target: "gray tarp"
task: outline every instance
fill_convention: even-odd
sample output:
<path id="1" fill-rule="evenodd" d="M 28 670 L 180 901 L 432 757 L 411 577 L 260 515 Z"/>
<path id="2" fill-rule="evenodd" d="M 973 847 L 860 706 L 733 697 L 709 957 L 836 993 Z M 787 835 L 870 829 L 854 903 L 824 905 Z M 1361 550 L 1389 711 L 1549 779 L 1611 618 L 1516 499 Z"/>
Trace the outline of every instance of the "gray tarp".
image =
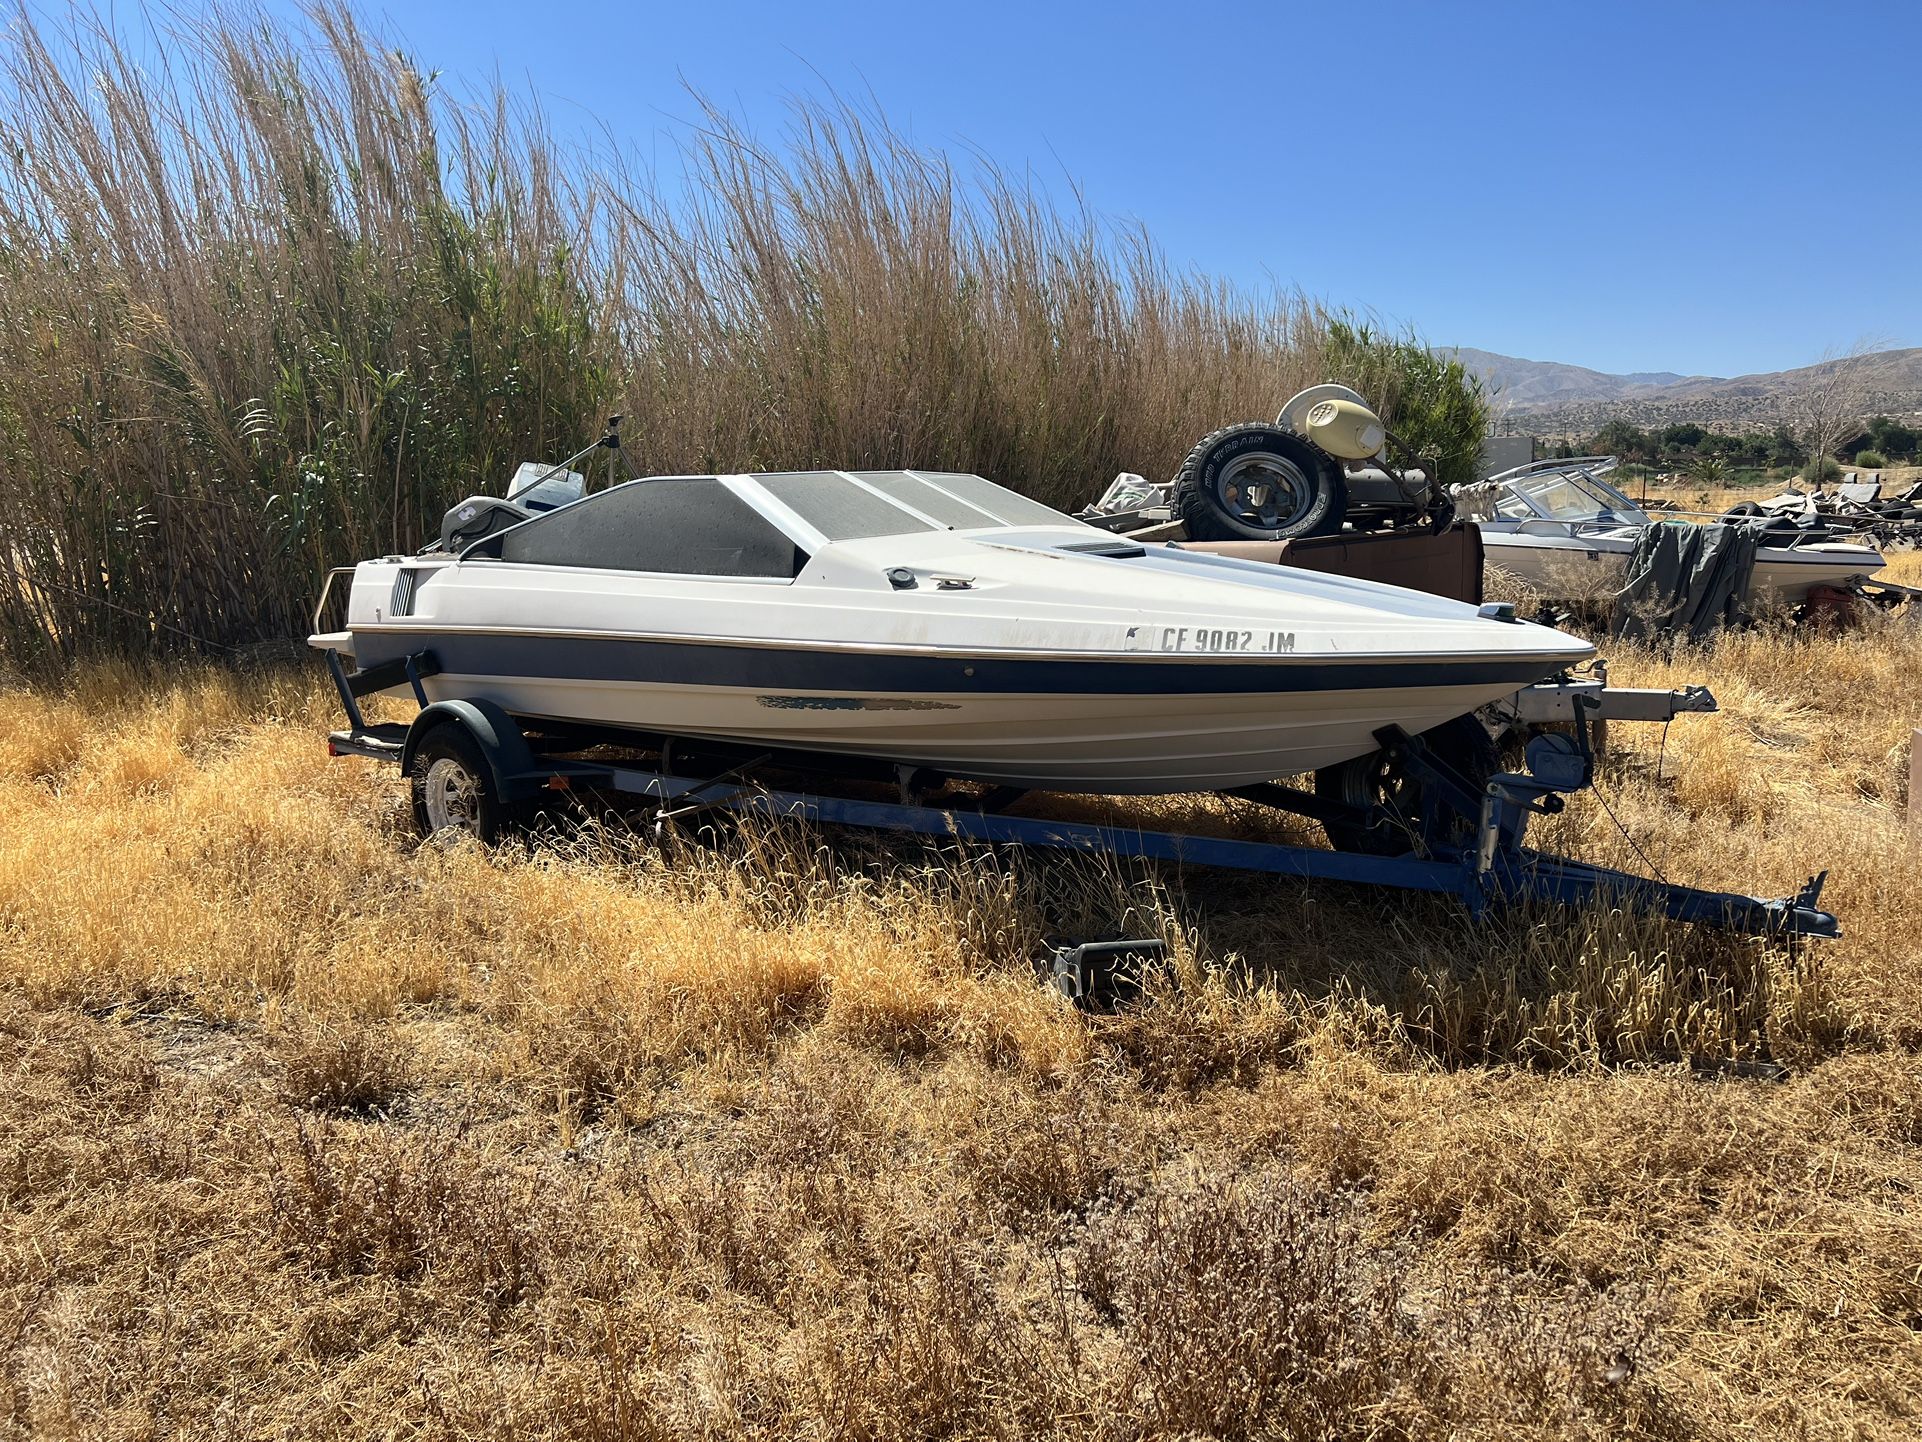
<path id="1" fill-rule="evenodd" d="M 1683 522 L 1664 522 L 1647 526 L 1628 562 L 1625 586 L 1617 597 L 1612 630 L 1616 636 L 1634 639 L 1673 636 L 1701 639 L 1720 627 L 1740 621 L 1762 529 L 1756 526 L 1727 523 L 1700 525 Z"/>

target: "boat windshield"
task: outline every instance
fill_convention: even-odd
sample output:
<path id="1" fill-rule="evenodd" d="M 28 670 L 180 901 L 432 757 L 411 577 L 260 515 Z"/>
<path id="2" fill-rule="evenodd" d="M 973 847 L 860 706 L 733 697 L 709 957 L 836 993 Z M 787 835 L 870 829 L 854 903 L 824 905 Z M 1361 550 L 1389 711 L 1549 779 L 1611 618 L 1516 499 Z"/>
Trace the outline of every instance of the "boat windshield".
<path id="1" fill-rule="evenodd" d="M 757 473 L 752 479 L 830 541 L 901 535 L 944 529 L 969 529 L 1000 526 L 1064 525 L 1080 528 L 1082 523 L 1018 493 L 971 474 L 915 471 Z"/>
<path id="2" fill-rule="evenodd" d="M 1518 478 L 1508 484 L 1508 492 L 1523 499 L 1537 515 L 1560 521 L 1599 521 L 1630 524 L 1646 522 L 1647 516 L 1627 497 L 1581 468 L 1536 474 Z"/>

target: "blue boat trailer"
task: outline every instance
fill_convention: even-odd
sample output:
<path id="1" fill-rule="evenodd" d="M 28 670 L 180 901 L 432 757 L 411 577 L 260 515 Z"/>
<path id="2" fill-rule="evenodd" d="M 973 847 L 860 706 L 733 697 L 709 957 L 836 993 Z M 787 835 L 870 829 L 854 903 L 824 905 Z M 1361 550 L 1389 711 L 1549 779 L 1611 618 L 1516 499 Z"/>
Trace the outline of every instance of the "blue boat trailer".
<path id="1" fill-rule="evenodd" d="M 1838 919 L 1817 908 L 1826 874 L 1815 876 L 1794 897 L 1771 899 L 1696 889 L 1541 853 L 1519 845 L 1524 822 L 1540 792 L 1532 775 L 1502 775 L 1491 782 L 1497 829 L 1482 848 L 1438 848 L 1433 856 L 1379 856 L 1280 843 L 1242 841 L 1118 826 L 839 798 L 734 785 L 703 803 L 779 819 L 1127 857 L 1454 895 L 1473 916 L 1512 902 L 1531 900 L 1581 905 L 1604 899 L 1624 907 L 1750 934 L 1837 937 Z M 614 772 L 606 777 L 615 789 L 672 801 L 699 791 L 704 783 L 659 774 Z"/>
<path id="2" fill-rule="evenodd" d="M 429 652 L 350 674 L 332 650 L 327 655 L 350 725 L 328 735 L 329 752 L 397 763 L 416 785 L 415 814 L 427 830 L 415 763 L 432 736 L 457 733 L 478 765 L 469 800 L 513 807 L 576 792 L 611 792 L 650 801 L 658 823 L 716 811 L 877 831 L 1135 858 L 1454 896 L 1475 917 L 1514 903 L 1602 904 L 1745 934 L 1789 938 L 1835 938 L 1841 933 L 1836 917 L 1818 907 L 1826 872 L 1815 875 L 1792 896 L 1772 899 L 1696 888 L 1535 851 L 1523 844 L 1530 818 L 1564 810 L 1566 796 L 1593 784 L 1594 761 L 1585 726 L 1535 736 L 1526 746 L 1526 771 L 1496 773 L 1477 790 L 1416 738 L 1390 727 L 1377 737 L 1420 780 L 1421 816 L 1400 856 L 1211 837 L 1109 824 L 1009 815 L 1002 808 L 1023 794 L 1004 788 L 943 803 L 923 798 L 938 778 L 909 767 L 893 768 L 902 799 L 893 802 L 757 785 L 753 773 L 770 764 L 785 769 L 793 758 L 773 752 L 734 754 L 684 775 L 677 758 L 714 748 L 674 738 L 655 738 L 647 765 L 553 752 L 545 735 L 537 746 L 508 713 L 485 699 L 429 702 L 420 680 L 437 669 Z M 1228 793 L 1312 819 L 1379 827 L 1387 818 L 1272 782 Z M 408 685 L 422 709 L 410 723 L 367 723 L 356 697 Z M 577 734 L 559 741 L 573 752 L 600 750 L 630 738 Z M 816 758 L 815 766 L 844 770 L 847 758 Z"/>

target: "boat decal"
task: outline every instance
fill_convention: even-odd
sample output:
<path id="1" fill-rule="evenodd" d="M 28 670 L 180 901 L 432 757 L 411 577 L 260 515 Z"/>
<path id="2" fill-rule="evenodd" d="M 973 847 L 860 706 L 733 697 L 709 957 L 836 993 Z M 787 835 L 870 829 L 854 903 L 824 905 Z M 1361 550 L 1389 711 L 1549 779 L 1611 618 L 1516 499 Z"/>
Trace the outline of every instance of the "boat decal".
<path id="1" fill-rule="evenodd" d="M 777 709 L 857 711 L 921 711 L 962 709 L 958 704 L 922 698 L 805 695 L 761 695 L 756 698 L 761 706 Z"/>

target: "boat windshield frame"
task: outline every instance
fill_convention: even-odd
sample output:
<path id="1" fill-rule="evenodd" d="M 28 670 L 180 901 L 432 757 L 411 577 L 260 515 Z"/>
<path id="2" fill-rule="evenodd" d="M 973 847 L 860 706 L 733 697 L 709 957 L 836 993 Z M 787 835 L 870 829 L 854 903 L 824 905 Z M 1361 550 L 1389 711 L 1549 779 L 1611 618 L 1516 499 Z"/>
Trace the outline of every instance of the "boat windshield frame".
<path id="1" fill-rule="evenodd" d="M 698 483 L 715 487 L 793 546 L 801 559 L 791 574 L 775 576 L 750 571 L 737 575 L 703 569 L 662 571 L 633 568 L 640 574 L 692 576 L 790 584 L 811 556 L 836 543 L 947 533 L 974 536 L 984 533 L 1067 529 L 1111 542 L 1113 535 L 974 473 L 902 470 L 852 472 L 831 470 L 641 477 L 543 509 L 464 548 L 456 559 L 498 560 L 509 537 L 604 501 L 614 493 L 659 482 Z M 538 564 L 604 569 L 560 560 L 544 560 Z"/>
<path id="2" fill-rule="evenodd" d="M 1651 521 L 1649 515 L 1624 494 L 1601 479 L 1594 469 L 1578 462 L 1561 466 L 1545 467 L 1506 479 L 1501 485 L 1502 497 L 1520 502 L 1536 518 L 1564 524 L 1645 525 Z M 1527 519 L 1509 514 L 1504 519 Z"/>

